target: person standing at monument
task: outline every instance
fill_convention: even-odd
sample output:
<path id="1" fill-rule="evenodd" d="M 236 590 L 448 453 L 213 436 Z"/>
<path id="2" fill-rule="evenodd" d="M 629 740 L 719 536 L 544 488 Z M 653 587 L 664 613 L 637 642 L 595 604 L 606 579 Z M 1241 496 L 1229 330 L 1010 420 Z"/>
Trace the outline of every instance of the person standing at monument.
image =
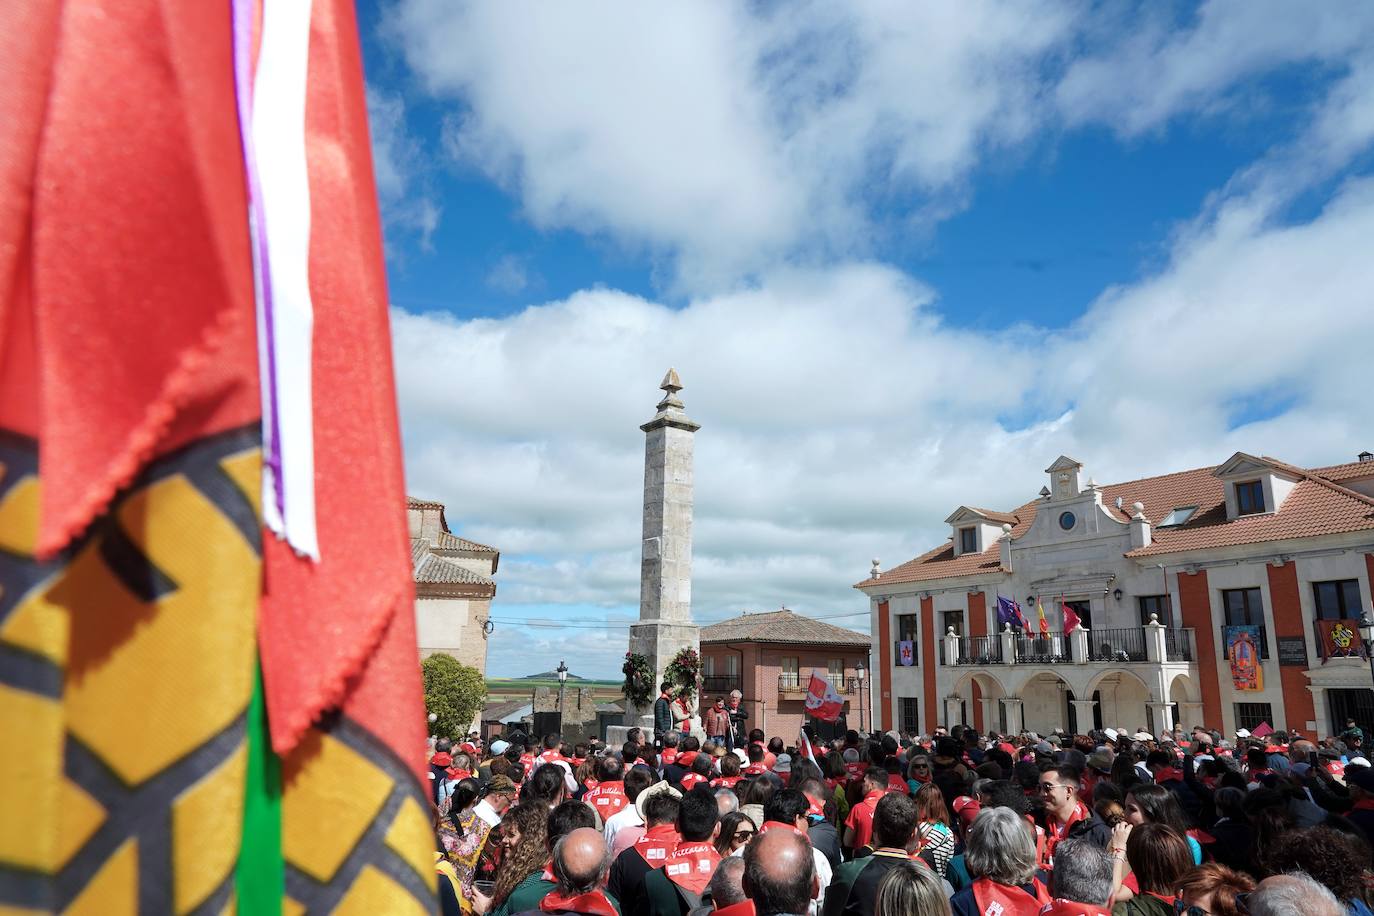
<path id="1" fill-rule="evenodd" d="M 671 693 L 672 685 L 666 681 L 661 684 L 661 692 L 659 698 L 654 702 L 653 711 L 655 748 L 663 747 L 663 739 L 666 734 L 674 730 L 673 697 Z"/>
<path id="2" fill-rule="evenodd" d="M 730 719 L 729 750 L 746 747 L 747 739 L 746 722 L 748 718 L 748 714 L 742 703 L 742 692 L 737 689 L 731 691 L 726 709 Z"/>
<path id="3" fill-rule="evenodd" d="M 705 716 L 704 727 L 709 740 L 719 745 L 723 746 L 727 744 L 730 727 L 730 718 L 722 697 L 717 697 L 714 704 Z"/>

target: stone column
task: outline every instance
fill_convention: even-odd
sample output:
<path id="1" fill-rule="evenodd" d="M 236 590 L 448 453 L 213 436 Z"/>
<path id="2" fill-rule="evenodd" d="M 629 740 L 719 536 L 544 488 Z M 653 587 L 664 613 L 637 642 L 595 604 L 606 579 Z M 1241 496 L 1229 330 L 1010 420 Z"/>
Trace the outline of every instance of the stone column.
<path id="1" fill-rule="evenodd" d="M 1089 633 L 1087 628 L 1081 625 L 1068 635 L 1071 662 L 1075 664 L 1085 664 L 1089 659 Z"/>
<path id="2" fill-rule="evenodd" d="M 683 387 L 675 370 L 669 370 L 660 387 L 665 393 L 653 418 L 640 427 L 646 435 L 643 505 L 640 622 L 630 627 L 629 651 L 646 656 L 655 675 L 652 696 L 657 697 L 667 663 L 683 648 L 699 649 L 699 628 L 691 619 L 691 579 L 693 507 L 693 456 L 694 434 L 701 426 L 688 418 L 676 393 Z M 652 728 L 652 705 L 628 711 L 626 721 Z M 700 715 L 693 718 L 693 730 L 700 731 Z"/>
<path id="3" fill-rule="evenodd" d="M 1077 732 L 1084 735 L 1094 727 L 1094 717 L 1097 706 L 1096 701 L 1091 699 L 1082 700 L 1076 699 L 1070 701 L 1074 708 Z"/>
<path id="4" fill-rule="evenodd" d="M 1199 702 L 1179 702 L 1180 716 L 1185 727 L 1190 728 L 1200 725 L 1207 725 L 1204 720 L 1203 704 Z"/>
<path id="5" fill-rule="evenodd" d="M 982 707 L 983 731 L 996 730 L 998 721 L 997 710 L 998 698 L 981 697 L 979 701 Z"/>
<path id="6" fill-rule="evenodd" d="M 1152 612 L 1150 622 L 1145 625 L 1145 639 L 1148 661 L 1155 664 L 1161 664 L 1167 661 L 1167 649 L 1165 628 L 1158 620 L 1158 615 Z"/>
<path id="7" fill-rule="evenodd" d="M 1167 730 L 1172 730 L 1174 726 L 1172 705 L 1168 703 L 1150 702 L 1150 707 L 1153 712 L 1153 726 L 1156 733 Z"/>
<path id="8" fill-rule="evenodd" d="M 954 725 L 959 724 L 963 724 L 963 713 L 962 711 L 963 699 L 956 695 L 945 697 L 945 710 L 946 714 L 944 724 L 946 728 L 950 728 Z"/>
<path id="9" fill-rule="evenodd" d="M 1002 701 L 1005 709 L 1007 730 L 1008 734 L 1015 736 L 1024 730 L 1023 717 L 1022 699 L 1018 697 L 1005 697 Z"/>

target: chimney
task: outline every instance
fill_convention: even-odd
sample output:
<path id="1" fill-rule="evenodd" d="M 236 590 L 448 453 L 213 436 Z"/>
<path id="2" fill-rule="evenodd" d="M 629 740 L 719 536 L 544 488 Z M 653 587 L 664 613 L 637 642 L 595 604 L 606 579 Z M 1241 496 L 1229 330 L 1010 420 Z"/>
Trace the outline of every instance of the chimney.
<path id="1" fill-rule="evenodd" d="M 1011 536 L 1012 526 L 1009 524 L 1002 524 L 1002 536 L 999 540 L 999 560 L 1000 564 L 1004 569 L 1009 571 L 1012 569 L 1011 552 Z"/>
<path id="2" fill-rule="evenodd" d="M 1149 546 L 1152 542 L 1151 527 L 1150 523 L 1143 513 L 1143 505 L 1140 501 L 1132 504 L 1132 515 L 1129 523 L 1130 529 L 1130 540 L 1132 549 L 1138 549 Z"/>
<path id="3" fill-rule="evenodd" d="M 1366 450 L 1358 454 L 1357 458 L 1360 463 L 1374 462 L 1374 454 Z"/>

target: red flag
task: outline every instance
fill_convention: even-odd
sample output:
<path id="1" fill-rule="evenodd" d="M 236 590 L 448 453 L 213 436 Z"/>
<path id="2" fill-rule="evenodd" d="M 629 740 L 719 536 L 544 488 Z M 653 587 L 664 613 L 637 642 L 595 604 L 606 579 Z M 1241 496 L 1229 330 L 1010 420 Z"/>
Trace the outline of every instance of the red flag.
<path id="1" fill-rule="evenodd" d="M 844 702 L 831 686 L 826 678 L 813 670 L 809 684 L 805 705 L 806 712 L 816 718 L 833 723 L 839 719 Z"/>
<path id="2" fill-rule="evenodd" d="M 1273 734 L 1274 730 L 1267 721 L 1265 721 L 1256 726 L 1251 733 L 1254 737 L 1265 737 Z"/>
<path id="3" fill-rule="evenodd" d="M 1068 605 L 1061 596 L 1061 605 L 1063 617 L 1063 630 L 1065 634 L 1069 634 L 1081 626 L 1081 620 L 1074 610 Z"/>

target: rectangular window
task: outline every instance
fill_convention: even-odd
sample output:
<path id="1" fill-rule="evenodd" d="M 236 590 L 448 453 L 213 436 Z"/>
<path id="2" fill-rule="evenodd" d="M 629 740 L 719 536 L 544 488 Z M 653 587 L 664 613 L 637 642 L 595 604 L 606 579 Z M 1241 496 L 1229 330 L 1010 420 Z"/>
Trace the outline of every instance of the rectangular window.
<path id="1" fill-rule="evenodd" d="M 707 655 L 702 660 L 703 667 L 702 674 L 707 677 L 715 676 L 715 656 Z"/>
<path id="2" fill-rule="evenodd" d="M 915 640 L 917 637 L 917 625 L 918 615 L 914 614 L 903 614 L 897 616 L 898 632 L 898 640 Z"/>
<path id="3" fill-rule="evenodd" d="M 1246 588 L 1242 589 L 1222 590 L 1225 625 L 1258 625 L 1262 651 L 1262 658 L 1269 658 L 1269 650 L 1260 588 Z M 1223 643 L 1222 650 L 1224 656 L 1225 647 Z"/>
<path id="4" fill-rule="evenodd" d="M 1234 703 L 1235 726 L 1237 730 L 1244 729 L 1252 731 L 1263 722 L 1272 727 L 1274 723 L 1272 716 L 1271 703 Z"/>
<path id="5" fill-rule="evenodd" d="M 963 636 L 963 611 L 947 611 L 942 613 L 942 619 L 943 623 L 942 627 L 941 636 L 947 634 L 952 627 L 956 635 Z"/>
<path id="6" fill-rule="evenodd" d="M 1156 527 L 1157 528 L 1174 527 L 1183 525 L 1187 523 L 1197 511 L 1199 506 L 1174 507 Z"/>
<path id="7" fill-rule="evenodd" d="M 913 734 L 919 732 L 918 709 L 918 698 L 910 697 L 900 697 L 900 727 L 903 734 Z"/>
<path id="8" fill-rule="evenodd" d="M 798 657 L 781 657 L 781 667 L 780 685 L 789 686 L 800 686 L 799 665 L 799 661 Z"/>
<path id="9" fill-rule="evenodd" d="M 1359 582 L 1355 579 L 1313 582 L 1315 613 L 1317 619 L 1358 619 L 1361 614 L 1361 600 Z"/>
<path id="10" fill-rule="evenodd" d="M 725 674 L 732 677 L 738 677 L 740 672 L 740 659 L 738 655 L 731 654 L 724 657 L 725 665 Z"/>
<path id="11" fill-rule="evenodd" d="M 843 682 L 845 664 L 843 658 L 833 658 L 828 660 L 828 674 L 832 685 L 838 689 Z"/>
<path id="12" fill-rule="evenodd" d="M 977 544 L 976 529 L 972 527 L 959 529 L 960 537 L 960 554 L 968 554 L 977 552 Z"/>
<path id="13" fill-rule="evenodd" d="M 1235 488 L 1237 508 L 1237 514 L 1242 515 L 1263 513 L 1265 509 L 1263 486 L 1260 480 L 1235 483 Z"/>
<path id="14" fill-rule="evenodd" d="M 1158 622 L 1166 627 L 1173 627 L 1170 596 L 1166 595 L 1152 595 L 1148 596 L 1139 596 L 1140 624 L 1145 625 L 1150 623 L 1152 614 L 1157 615 Z"/>

